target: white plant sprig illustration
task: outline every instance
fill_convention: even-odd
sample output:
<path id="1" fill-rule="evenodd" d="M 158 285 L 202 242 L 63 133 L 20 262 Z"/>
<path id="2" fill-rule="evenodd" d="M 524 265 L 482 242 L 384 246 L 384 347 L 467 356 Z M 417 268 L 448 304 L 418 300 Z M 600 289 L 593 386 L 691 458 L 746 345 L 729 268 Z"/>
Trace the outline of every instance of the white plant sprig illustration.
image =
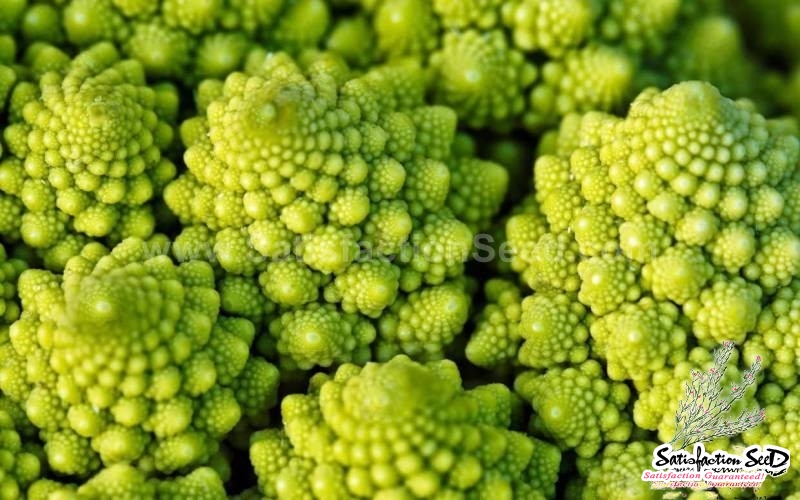
<path id="1" fill-rule="evenodd" d="M 732 383 L 727 394 L 723 395 L 721 380 L 726 370 L 728 361 L 734 346 L 733 341 L 726 341 L 714 353 L 714 365 L 706 372 L 692 370 L 692 379 L 686 385 L 685 398 L 680 401 L 675 417 L 676 428 L 675 435 L 670 444 L 680 443 L 680 448 L 692 447 L 694 443 L 710 441 L 721 437 L 737 435 L 757 425 L 765 419 L 765 410 L 757 406 L 746 408 L 735 418 L 729 414 L 733 404 L 744 396 L 746 388 L 755 383 L 755 376 L 761 367 L 761 357 L 757 356 L 755 361 L 743 374 L 742 380 Z"/>

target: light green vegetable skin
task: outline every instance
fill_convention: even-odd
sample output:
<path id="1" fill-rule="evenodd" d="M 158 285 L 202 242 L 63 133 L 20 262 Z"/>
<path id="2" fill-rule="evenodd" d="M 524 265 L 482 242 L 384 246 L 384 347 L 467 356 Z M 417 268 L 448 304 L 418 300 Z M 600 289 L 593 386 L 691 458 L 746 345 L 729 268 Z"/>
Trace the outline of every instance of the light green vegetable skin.
<path id="1" fill-rule="evenodd" d="M 789 0 L 2 0 L 0 15 L 0 500 L 167 499 L 398 500 L 661 499 L 640 477 L 658 444 L 672 440 L 679 401 L 693 372 L 713 366 L 712 350 L 726 340 L 737 344 L 722 382 L 734 384 L 757 358 L 763 366 L 732 411 L 761 406 L 767 419 L 747 432 L 706 443 L 713 450 L 775 443 L 800 458 L 800 56 L 800 4 Z M 800 468 L 795 460 L 787 472 L 754 491 L 719 489 L 719 498 L 800 498 Z"/>

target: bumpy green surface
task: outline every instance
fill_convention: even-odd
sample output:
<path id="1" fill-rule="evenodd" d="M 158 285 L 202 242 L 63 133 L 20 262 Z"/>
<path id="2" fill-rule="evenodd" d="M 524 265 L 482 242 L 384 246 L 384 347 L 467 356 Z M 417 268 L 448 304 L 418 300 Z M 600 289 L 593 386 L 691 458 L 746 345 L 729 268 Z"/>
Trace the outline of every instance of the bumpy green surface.
<path id="1" fill-rule="evenodd" d="M 208 462 L 217 453 L 220 441 L 254 408 L 259 413 L 274 401 L 278 375 L 276 368 L 260 372 L 257 365 L 267 365 L 263 359 L 248 357 L 255 330 L 247 319 L 218 316 L 220 303 L 211 266 L 198 261 L 176 265 L 166 256 L 147 257 L 147 242 L 129 238 L 109 252 L 99 244 L 90 245 L 69 261 L 62 277 L 43 270 L 28 270 L 20 277 L 19 288 L 23 314 L 9 329 L 10 344 L 3 345 L 4 364 L 0 371 L 0 390 L 23 406 L 29 419 L 41 432 L 48 463 L 54 472 L 85 477 L 103 465 L 131 463 L 143 471 L 173 472 Z M 250 378 L 254 370 L 261 375 L 255 385 Z"/>
<path id="2" fill-rule="evenodd" d="M 772 443 L 796 450 L 800 296 L 800 6 L 796 0 L 0 0 L 0 498 L 43 500 L 110 498 L 494 499 L 533 498 L 604 499 L 661 497 L 638 477 L 650 464 L 652 448 L 674 435 L 674 411 L 692 370 L 710 367 L 712 348 L 727 340 L 739 345 L 723 381 L 732 383 L 756 360 L 763 367 L 736 408 L 764 406 L 767 421 L 742 435 L 707 442 L 708 450 Z M 767 496 L 797 500 L 800 481 L 796 463 L 755 493 L 721 488 L 718 497 Z"/>
<path id="3" fill-rule="evenodd" d="M 636 434 L 631 425 L 658 432 L 659 440 L 669 441 L 675 429 L 673 414 L 690 366 L 708 365 L 707 350 L 727 339 L 743 344 L 744 362 L 761 356 L 767 371 L 764 379 L 788 391 L 797 384 L 796 355 L 797 276 L 800 271 L 800 243 L 793 209 L 800 144 L 791 126 L 763 118 L 749 103 L 729 100 L 709 84 L 695 81 L 679 84 L 664 91 L 649 89 L 636 98 L 625 118 L 594 112 L 566 119 L 534 163 L 535 190 L 505 222 L 505 236 L 511 248 L 511 269 L 533 293 L 508 281 L 490 281 L 486 288 L 487 305 L 480 311 L 465 354 L 474 365 L 495 369 L 535 368 L 518 376 L 514 389 L 532 404 L 531 433 L 553 439 L 564 449 L 574 449 L 582 458 L 583 498 L 611 498 L 614 494 L 598 485 L 601 470 L 623 466 L 610 458 L 604 466 L 597 450 L 616 441 L 624 443 Z M 791 492 L 794 471 L 768 491 Z M 736 409 L 766 401 L 751 390 Z M 609 388 L 627 380 L 636 392 L 623 395 Z M 623 461 L 626 444 L 613 444 L 607 452 Z M 736 443 L 723 438 L 709 445 L 726 448 Z M 734 366 L 724 380 L 732 380 L 741 372 Z M 632 421 L 624 407 L 633 401 Z M 645 461 L 646 451 L 635 460 Z"/>
<path id="4" fill-rule="evenodd" d="M 10 107 L 20 111 L 3 133 L 12 155 L 0 162 L 0 192 L 16 199 L 24 206 L 19 231 L 24 242 L 34 248 L 51 251 L 57 267 L 64 267 L 59 248 L 79 246 L 90 237 L 117 240 L 127 237 L 148 238 L 154 230 L 155 219 L 149 202 L 175 174 L 175 165 L 161 155 L 172 139 L 173 131 L 167 120 L 174 114 L 175 89 L 170 86 L 150 87 L 146 84 L 141 64 L 134 60 L 123 60 L 112 44 L 99 44 L 80 54 L 64 69 L 44 72 L 36 85 L 22 84 L 12 93 Z M 46 66 L 48 60 L 67 56 L 55 51 L 39 53 L 38 63 Z"/>
<path id="5" fill-rule="evenodd" d="M 29 436 L 20 433 L 21 422 L 16 421 L 22 418 L 21 409 L 8 399 L 0 396 L 0 498 L 7 499 L 22 498 L 29 485 L 39 477 L 42 472 L 42 468 L 38 454 L 42 451 L 36 449 L 26 441 Z"/>
<path id="6" fill-rule="evenodd" d="M 580 457 L 593 457 L 605 442 L 625 442 L 630 436 L 632 424 L 623 411 L 630 398 L 630 389 L 623 384 L 606 381 L 600 364 L 591 359 L 579 365 L 565 369 L 553 368 L 542 374 L 532 371 L 524 372 L 517 377 L 514 384 L 515 391 L 532 404 L 535 414 L 531 422 L 531 430 L 543 433 L 554 440 L 563 449 L 574 449 Z"/>
<path id="7" fill-rule="evenodd" d="M 124 498 L 145 500 L 153 498 L 166 499 L 194 498 L 202 500 L 216 500 L 225 498 L 226 494 L 222 480 L 213 469 L 206 467 L 197 468 L 188 474 L 167 479 L 148 479 L 142 472 L 129 465 L 119 464 L 107 467 L 80 485 L 67 484 L 45 479 L 35 482 L 28 491 L 28 500 L 47 500 L 53 498 L 81 499 L 88 498 L 104 499 Z"/>
<path id="8" fill-rule="evenodd" d="M 284 366 L 304 368 L 370 360 L 369 344 L 377 337 L 382 359 L 398 352 L 428 352 L 436 358 L 466 322 L 469 301 L 459 282 L 472 245 L 473 231 L 487 224 L 500 206 L 509 180 L 505 169 L 491 162 L 451 154 L 457 118 L 449 108 L 424 105 L 424 76 L 417 64 L 405 63 L 377 68 L 357 77 L 338 59 L 328 55 L 312 58 L 307 67 L 281 53 L 251 59 L 247 73 L 234 73 L 221 84 L 208 82 L 206 115 L 189 119 L 181 126 L 188 171 L 165 189 L 165 201 L 186 226 L 184 236 L 200 228 L 207 230 L 220 266 L 227 272 L 245 275 L 257 274 L 265 296 L 283 308 L 282 316 L 269 327 Z M 375 326 L 366 320 L 381 317 Z M 321 299 L 335 305 L 318 306 Z"/>
<path id="9" fill-rule="evenodd" d="M 350 498 L 421 498 L 433 497 L 478 499 L 487 497 L 524 499 L 549 498 L 553 497 L 555 477 L 561 454 L 551 445 L 507 429 L 510 423 L 515 400 L 508 388 L 500 384 L 483 385 L 469 390 L 463 390 L 457 366 L 449 360 L 420 365 L 402 355 L 384 363 L 368 363 L 363 368 L 345 364 L 332 376 L 319 375 L 312 378 L 308 395 L 288 395 L 281 404 L 285 431 L 267 430 L 252 436 L 250 451 L 262 494 L 269 498 L 318 498 L 333 494 Z"/>
<path id="10" fill-rule="evenodd" d="M 706 346 L 728 338 L 740 340 L 755 327 L 762 299 L 787 286 L 800 271 L 800 239 L 792 230 L 795 218 L 785 204 L 794 197 L 795 167 L 800 150 L 798 140 L 744 105 L 724 98 L 709 84 L 693 82 L 676 85 L 665 92 L 647 91 L 637 98 L 626 119 L 592 113 L 564 122 L 553 155 L 540 156 L 535 165 L 537 206 L 509 219 L 506 234 L 514 250 L 512 266 L 534 290 L 573 293 L 598 319 L 590 328 L 599 354 L 608 361 L 612 379 L 638 379 L 681 358 L 686 327 Z M 555 258 L 558 267 L 542 264 Z"/>

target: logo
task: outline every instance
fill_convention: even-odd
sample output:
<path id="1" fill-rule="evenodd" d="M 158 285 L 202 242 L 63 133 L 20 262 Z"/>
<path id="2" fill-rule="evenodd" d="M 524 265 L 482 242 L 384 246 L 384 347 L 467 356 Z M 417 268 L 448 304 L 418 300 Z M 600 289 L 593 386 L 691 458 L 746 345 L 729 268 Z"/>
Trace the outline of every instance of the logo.
<path id="1" fill-rule="evenodd" d="M 723 389 L 723 380 L 734 343 L 726 340 L 714 353 L 714 365 L 705 372 L 692 370 L 690 381 L 686 383 L 685 396 L 679 402 L 675 417 L 675 433 L 672 440 L 657 447 L 653 452 L 652 469 L 645 470 L 640 479 L 653 483 L 653 489 L 676 489 L 680 488 L 703 489 L 718 487 L 745 488 L 759 488 L 766 478 L 780 476 L 788 470 L 790 463 L 790 452 L 784 448 L 768 444 L 752 445 L 731 453 L 723 450 L 707 451 L 703 443 L 720 438 L 737 436 L 765 421 L 765 410 L 757 405 L 749 408 L 738 409 L 748 387 L 755 384 L 755 377 L 761 366 L 761 359 L 758 355 L 755 361 L 742 375 L 741 381 L 731 383 L 727 390 Z"/>

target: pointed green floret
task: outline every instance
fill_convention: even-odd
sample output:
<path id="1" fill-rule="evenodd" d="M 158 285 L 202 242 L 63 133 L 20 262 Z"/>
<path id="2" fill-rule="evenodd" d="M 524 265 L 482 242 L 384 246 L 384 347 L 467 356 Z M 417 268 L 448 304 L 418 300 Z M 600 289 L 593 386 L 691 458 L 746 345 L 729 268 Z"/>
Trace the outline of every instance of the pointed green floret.
<path id="1" fill-rule="evenodd" d="M 437 102 L 451 106 L 458 111 L 459 117 L 470 127 L 502 129 L 505 124 L 520 116 L 525 107 L 525 91 L 536 78 L 536 68 L 523 57 L 522 53 L 509 46 L 503 33 L 499 31 L 481 32 L 470 30 L 462 32 L 455 31 L 444 35 L 441 50 L 433 54 L 430 60 L 435 76 L 435 98 Z"/>
<path id="2" fill-rule="evenodd" d="M 270 334 L 275 338 L 278 351 L 282 357 L 282 365 L 290 369 L 295 368 L 307 370 L 315 366 L 329 366 L 334 363 L 363 362 L 369 359 L 368 345 L 375 339 L 375 328 L 368 322 L 354 314 L 343 314 L 331 305 L 321 305 L 317 303 L 285 313 L 270 324 Z"/>
<path id="3" fill-rule="evenodd" d="M 274 400 L 277 376 L 258 384 L 238 380 L 246 373 L 255 330 L 250 320 L 219 316 L 220 302 L 211 266 L 198 261 L 175 264 L 166 256 L 148 257 L 145 242 L 129 238 L 110 251 L 98 244 L 89 245 L 67 263 L 63 276 L 40 270 L 28 270 L 20 277 L 19 288 L 23 313 L 8 332 L 13 350 L 4 350 L 3 367 L 0 371 L 0 388 L 24 406 L 31 422 L 41 429 L 50 468 L 63 474 L 88 475 L 102 464 L 132 463 L 147 471 L 156 470 L 167 473 L 208 462 L 217 452 L 221 440 L 245 417 L 261 415 Z M 26 366 L 28 376 L 14 371 Z M 255 408 L 254 401 L 263 402 L 263 408 Z"/>
<path id="4" fill-rule="evenodd" d="M 374 319 L 384 358 L 397 352 L 437 354 L 450 343 L 466 322 L 469 294 L 447 285 L 462 278 L 474 244 L 474 231 L 486 227 L 503 204 L 509 176 L 501 165 L 455 152 L 457 117 L 452 108 L 426 104 L 426 74 L 416 61 L 404 60 L 355 72 L 330 52 L 295 58 L 284 52 L 253 52 L 243 72 L 230 73 L 223 82 L 204 81 L 198 92 L 200 115 L 188 119 L 181 128 L 187 171 L 166 187 L 163 199 L 184 227 L 177 239 L 205 247 L 211 239 L 212 255 L 198 257 L 215 262 L 224 272 L 246 276 L 257 275 L 265 297 L 284 309 L 271 334 L 285 360 L 305 369 L 348 362 L 363 362 L 374 335 L 357 325 Z M 301 345 L 309 322 L 294 315 L 326 316 L 318 344 Z M 389 1 L 376 4 L 380 19 Z"/>
<path id="5" fill-rule="evenodd" d="M 699 294 L 699 298 L 684 306 L 684 312 L 694 320 L 693 333 L 700 341 L 713 339 L 717 343 L 721 343 L 727 340 L 731 340 L 738 344 L 744 341 L 748 333 L 752 331 L 756 325 L 761 308 L 762 289 L 756 285 L 737 277 L 730 279 L 720 277 Z"/>
<path id="6" fill-rule="evenodd" d="M 512 30 L 514 44 L 524 50 L 529 51 L 539 50 L 558 58 L 567 50 L 581 45 L 590 33 L 597 10 L 597 3 L 590 0 L 517 0 L 506 4 L 503 9 L 504 21 Z"/>
<path id="7" fill-rule="evenodd" d="M 521 306 L 521 296 L 519 288 L 511 281 L 499 279 L 491 279 L 485 284 L 484 289 L 487 303 L 481 311 L 476 320 L 476 324 L 465 349 L 465 355 L 470 362 L 480 367 L 489 368 L 501 367 L 513 362 L 516 357 L 521 339 L 519 332 L 520 315 L 522 311 Z"/>
<path id="8" fill-rule="evenodd" d="M 66 68 L 46 71 L 40 78 L 34 95 L 29 96 L 22 107 L 20 120 L 13 119 L 5 132 L 6 137 L 26 137 L 24 144 L 12 139 L 11 153 L 21 161 L 8 157 L 0 164 L 3 180 L 0 190 L 19 199 L 24 206 L 20 233 L 24 241 L 32 247 L 44 249 L 58 245 L 68 232 L 86 235 L 93 238 L 110 237 L 115 240 L 127 237 L 148 238 L 154 230 L 154 215 L 148 203 L 175 174 L 175 166 L 162 154 L 171 142 L 174 133 L 168 121 L 174 110 L 162 103 L 178 101 L 172 86 L 151 87 L 146 84 L 141 63 L 135 60 L 122 58 L 111 44 L 101 43 L 77 55 Z"/>
<path id="9" fill-rule="evenodd" d="M 562 450 L 574 449 L 580 457 L 591 457 L 600 450 L 604 442 L 624 442 L 629 438 L 633 425 L 623 411 L 630 397 L 630 389 L 624 384 L 612 382 L 605 378 L 601 365 L 592 359 L 574 367 L 549 369 L 544 375 L 533 371 L 523 373 L 515 379 L 514 390 L 533 406 L 534 413 L 531 420 L 531 430 L 554 440 Z"/>
<path id="10" fill-rule="evenodd" d="M 399 351 L 419 356 L 442 357 L 444 348 L 459 334 L 468 318 L 470 299 L 463 283 L 455 282 L 448 282 L 441 285 L 427 288 L 413 293 L 395 303 L 390 310 L 383 314 L 378 323 L 378 330 L 380 334 L 380 358 L 389 358 Z"/>
<path id="11" fill-rule="evenodd" d="M 526 497 L 534 487 L 551 497 L 561 455 L 552 446 L 508 429 L 511 419 L 513 395 L 501 384 L 484 385 L 464 391 L 456 364 L 448 360 L 421 365 L 402 355 L 384 363 L 369 363 L 362 367 L 343 365 L 334 376 L 319 375 L 312 378 L 308 395 L 295 394 L 286 397 L 281 405 L 285 431 L 267 430 L 253 436 L 249 453 L 259 481 L 260 492 L 268 498 L 289 499 L 335 494 L 341 497 L 397 498 L 483 496 L 489 491 L 503 491 L 509 498 Z"/>
<path id="12" fill-rule="evenodd" d="M 535 368 L 547 368 L 566 363 L 576 364 L 585 361 L 589 353 L 586 343 L 590 333 L 585 323 L 587 310 L 572 294 L 556 292 L 540 292 L 527 297 L 521 303 L 522 310 L 517 332 L 524 340 L 518 352 L 518 360 L 522 365 Z"/>
<path id="13" fill-rule="evenodd" d="M 596 344 L 596 351 L 606 360 L 609 377 L 613 380 L 634 380 L 634 382 L 646 380 L 651 373 L 669 364 L 677 362 L 685 357 L 687 334 L 679 322 L 679 311 L 671 302 L 657 302 L 647 296 L 635 303 L 627 303 L 591 324 L 590 333 Z"/>

